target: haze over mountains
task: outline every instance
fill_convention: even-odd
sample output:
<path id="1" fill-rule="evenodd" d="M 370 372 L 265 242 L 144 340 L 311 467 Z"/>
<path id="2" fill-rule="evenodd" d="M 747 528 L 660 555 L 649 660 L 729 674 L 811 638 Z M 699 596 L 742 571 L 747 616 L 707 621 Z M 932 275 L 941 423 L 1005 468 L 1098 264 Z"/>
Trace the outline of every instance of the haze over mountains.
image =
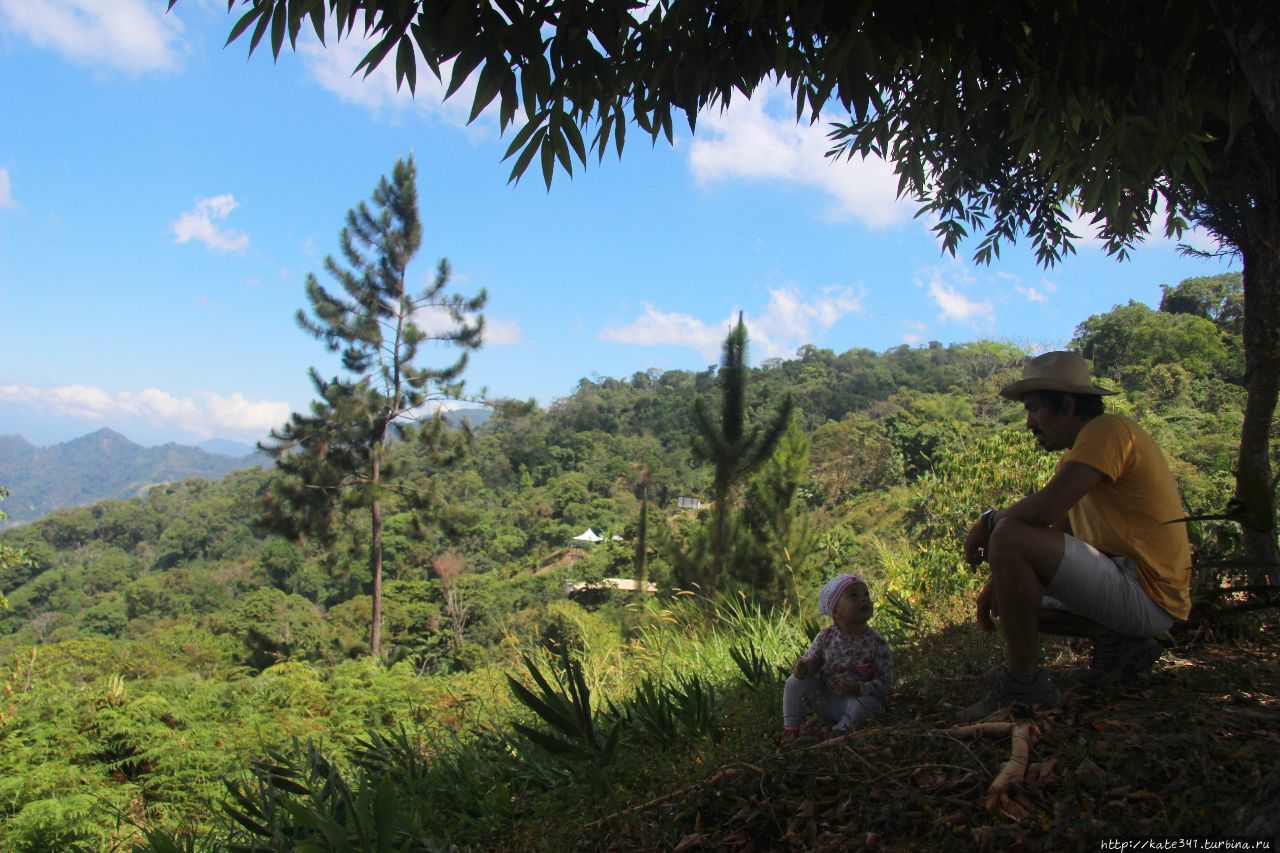
<path id="1" fill-rule="evenodd" d="M 87 505 L 106 499 L 124 499 L 137 496 L 153 485 L 195 477 L 216 480 L 235 470 L 256 466 L 271 466 L 271 459 L 250 444 L 215 437 L 194 446 L 171 443 L 145 448 L 112 429 L 104 428 L 81 437 L 46 447 L 36 446 L 20 435 L 0 435 L 0 485 L 8 489 L 10 495 L 0 505 L 9 520 L 0 522 L 0 529 L 38 519 L 57 509 Z M 460 409 L 444 414 L 453 426 L 467 420 L 473 427 L 484 423 L 492 413 L 487 409 Z"/>
<path id="2" fill-rule="evenodd" d="M 215 480 L 236 469 L 266 464 L 271 461 L 250 445 L 218 439 L 197 447 L 171 443 L 153 447 L 142 447 L 116 431 L 104 428 L 76 439 L 47 447 L 38 447 L 19 435 L 0 435 L 0 483 L 11 492 L 1 507 L 9 516 L 8 525 L 35 520 L 56 509 L 90 504 L 105 499 L 122 499 L 136 496 L 155 484 L 196 477 Z"/>

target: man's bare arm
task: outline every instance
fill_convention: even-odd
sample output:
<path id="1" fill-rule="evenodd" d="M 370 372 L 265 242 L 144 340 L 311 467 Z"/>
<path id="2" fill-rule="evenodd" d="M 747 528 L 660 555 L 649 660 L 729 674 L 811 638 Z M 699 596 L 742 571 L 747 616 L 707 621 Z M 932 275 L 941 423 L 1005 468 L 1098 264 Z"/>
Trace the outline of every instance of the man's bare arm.
<path id="1" fill-rule="evenodd" d="M 1036 526 L 1053 528 L 1068 534 L 1071 530 L 1067 515 L 1068 510 L 1093 488 L 1107 480 L 1106 476 L 1092 467 L 1079 463 L 1067 462 L 1043 488 L 1006 508 L 996 512 L 989 524 L 985 517 L 976 521 L 968 533 L 964 546 L 965 557 L 970 564 L 976 565 L 984 559 L 991 530 L 1000 519 L 1015 518 Z"/>
<path id="2" fill-rule="evenodd" d="M 1105 474 L 1083 463 L 1066 462 L 1042 489 L 997 512 L 995 522 L 1005 518 L 1014 518 L 1036 526 L 1070 530 L 1069 524 L 1066 520 L 1068 511 L 1092 489 L 1108 480 Z"/>

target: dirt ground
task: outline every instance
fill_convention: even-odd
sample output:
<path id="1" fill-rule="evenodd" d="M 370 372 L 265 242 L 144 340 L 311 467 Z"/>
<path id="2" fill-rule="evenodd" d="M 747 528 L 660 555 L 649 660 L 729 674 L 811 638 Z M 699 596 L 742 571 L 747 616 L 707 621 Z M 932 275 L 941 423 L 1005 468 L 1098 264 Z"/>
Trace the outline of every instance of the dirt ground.
<path id="1" fill-rule="evenodd" d="M 1276 842 L 1280 811 L 1280 630 L 1275 621 L 1227 639 L 1204 634 L 1184 638 L 1146 675 L 1129 685 L 1087 686 L 1074 681 L 1069 652 L 1051 670 L 1068 697 L 1064 708 L 1021 721 L 1004 712 L 1005 727 L 985 735 L 958 733 L 951 723 L 955 710 L 984 693 L 989 675 L 920 676 L 902 681 L 889 712 L 844 738 L 819 735 L 783 746 L 774 732 L 761 736 L 759 751 L 713 770 L 698 783 L 602 819 L 579 842 L 592 849 L 759 850 L 1100 850 L 1111 839 L 1169 839 L 1168 849 L 1209 849 L 1230 835 Z M 1028 748 L 1026 764 L 1004 792 L 990 790 L 1021 738 Z"/>

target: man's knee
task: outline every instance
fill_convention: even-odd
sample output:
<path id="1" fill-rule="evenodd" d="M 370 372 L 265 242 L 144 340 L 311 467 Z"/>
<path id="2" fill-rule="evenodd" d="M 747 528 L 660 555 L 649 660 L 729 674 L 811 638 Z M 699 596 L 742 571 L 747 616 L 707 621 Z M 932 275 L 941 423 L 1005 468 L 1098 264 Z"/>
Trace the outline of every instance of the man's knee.
<path id="1" fill-rule="evenodd" d="M 1032 525 L 1015 518 L 1006 518 L 999 521 L 990 535 L 987 557 L 993 572 L 1015 570 L 1019 567 L 1028 566 L 1035 572 L 1042 584 L 1047 584 L 1052 578 L 1062 559 L 1064 544 L 1063 536 L 1060 532 Z"/>
<path id="2" fill-rule="evenodd" d="M 1029 538 L 1026 534 L 1034 528 L 1019 519 L 1008 518 L 999 520 L 990 535 L 988 545 L 988 560 L 1001 560 L 1009 557 L 1021 555 L 1028 550 Z"/>

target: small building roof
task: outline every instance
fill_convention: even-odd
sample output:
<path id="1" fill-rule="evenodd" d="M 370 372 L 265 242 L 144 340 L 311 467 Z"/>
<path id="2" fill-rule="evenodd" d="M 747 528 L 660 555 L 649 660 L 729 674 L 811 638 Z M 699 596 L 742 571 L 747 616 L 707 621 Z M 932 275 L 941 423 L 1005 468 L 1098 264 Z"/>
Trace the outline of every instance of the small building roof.
<path id="1" fill-rule="evenodd" d="M 598 542 L 604 538 L 596 534 L 591 528 L 587 528 L 583 533 L 573 537 L 573 541 Z"/>
<path id="2" fill-rule="evenodd" d="M 581 582 L 565 581 L 563 587 L 566 593 L 580 592 L 585 590 L 600 589 L 612 589 L 622 591 L 642 591 L 639 581 L 631 578 L 604 578 L 597 582 Z M 659 591 L 659 587 L 650 581 L 642 590 L 648 593 L 655 594 Z"/>

